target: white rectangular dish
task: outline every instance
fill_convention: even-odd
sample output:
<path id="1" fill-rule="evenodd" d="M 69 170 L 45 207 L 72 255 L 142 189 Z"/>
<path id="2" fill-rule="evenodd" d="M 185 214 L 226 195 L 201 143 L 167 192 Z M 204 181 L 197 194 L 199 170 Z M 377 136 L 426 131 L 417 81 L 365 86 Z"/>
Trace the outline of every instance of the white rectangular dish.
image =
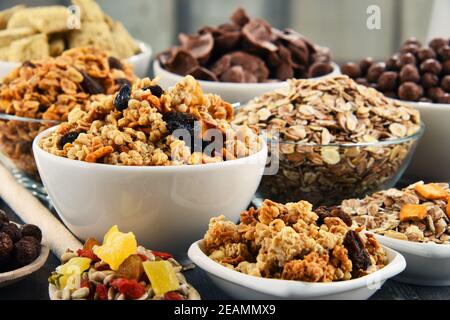
<path id="1" fill-rule="evenodd" d="M 314 283 L 298 281 L 273 279 L 261 278 L 234 271 L 223 266 L 211 259 L 204 253 L 203 240 L 199 240 L 191 245 L 188 252 L 188 256 L 195 264 L 206 272 L 217 286 L 233 298 L 240 299 L 315 299 L 330 300 L 334 299 L 355 300 L 362 300 L 367 299 L 375 293 L 383 284 L 386 280 L 399 274 L 405 269 L 406 263 L 402 255 L 395 251 L 386 247 L 383 247 L 386 251 L 388 259 L 388 264 L 382 269 L 363 277 L 346 281 L 325 283 Z"/>

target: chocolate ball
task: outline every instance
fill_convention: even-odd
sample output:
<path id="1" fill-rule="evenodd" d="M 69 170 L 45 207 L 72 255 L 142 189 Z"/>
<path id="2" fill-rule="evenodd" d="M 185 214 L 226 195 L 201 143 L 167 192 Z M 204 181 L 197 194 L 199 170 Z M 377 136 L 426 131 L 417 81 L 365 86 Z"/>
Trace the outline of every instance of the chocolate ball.
<path id="1" fill-rule="evenodd" d="M 446 75 L 448 76 L 443 77 L 441 81 L 441 88 L 448 93 L 450 93 L 450 75 Z"/>
<path id="2" fill-rule="evenodd" d="M 420 62 L 422 62 L 428 59 L 434 59 L 436 58 L 436 54 L 433 49 L 429 48 L 420 48 L 417 54 L 418 59 L 419 57 Z"/>
<path id="3" fill-rule="evenodd" d="M 416 62 L 416 57 L 411 53 L 407 52 L 409 53 L 404 53 L 400 54 L 398 59 L 397 62 L 397 67 L 400 68 L 408 64 L 413 64 L 415 65 L 417 61 Z"/>
<path id="4" fill-rule="evenodd" d="M 22 236 L 21 232 L 17 225 L 13 223 L 3 224 L 1 231 L 9 235 L 9 236 L 14 243 L 18 241 L 19 241 Z"/>
<path id="5" fill-rule="evenodd" d="M 445 93 L 445 94 L 441 96 L 438 100 L 439 103 L 448 104 L 450 104 L 450 95 L 449 93 Z"/>
<path id="6" fill-rule="evenodd" d="M 448 44 L 448 40 L 444 38 L 435 38 L 431 40 L 428 45 L 429 45 L 430 49 L 431 48 L 436 52 L 438 52 L 439 48 L 440 48 Z"/>
<path id="7" fill-rule="evenodd" d="M 30 236 L 28 237 L 33 237 L 40 243 L 42 239 L 42 232 L 38 226 L 31 224 L 25 224 L 21 227 L 22 237 Z"/>
<path id="8" fill-rule="evenodd" d="M 15 242 L 13 253 L 14 257 L 19 265 L 23 266 L 27 265 L 32 262 L 37 258 L 39 254 L 40 248 L 37 247 L 35 242 L 31 241 L 29 241 L 26 239 L 21 239 L 21 240 L 16 243 Z"/>
<path id="9" fill-rule="evenodd" d="M 423 72 L 429 72 L 437 75 L 441 72 L 442 68 L 441 64 L 436 60 L 434 59 L 428 59 L 424 61 L 423 61 L 420 66 L 420 70 Z"/>
<path id="10" fill-rule="evenodd" d="M 400 50 L 400 52 L 401 54 L 406 53 L 410 53 L 414 55 L 415 56 L 420 48 L 421 47 L 416 44 L 414 44 L 410 43 L 410 44 L 403 45 Z"/>
<path id="11" fill-rule="evenodd" d="M 333 71 L 333 67 L 328 63 L 324 62 L 314 62 L 309 68 L 308 72 L 308 76 L 311 78 L 323 76 L 332 72 Z"/>
<path id="12" fill-rule="evenodd" d="M 351 62 L 344 64 L 341 68 L 341 72 L 346 75 L 353 79 L 359 78 L 361 75 L 361 71 L 359 65 L 355 63 Z"/>
<path id="13" fill-rule="evenodd" d="M 361 85 L 368 86 L 369 86 L 369 83 L 366 78 L 357 78 L 355 81 L 359 84 Z"/>
<path id="14" fill-rule="evenodd" d="M 361 76 L 365 76 L 366 75 L 368 70 L 373 63 L 373 58 L 369 57 L 366 57 L 366 58 L 360 61 L 359 64 L 361 75 Z"/>
<path id="15" fill-rule="evenodd" d="M 380 76 L 385 70 L 385 65 L 382 63 L 373 63 L 369 68 L 367 72 L 367 80 L 371 82 L 377 82 Z"/>
<path id="16" fill-rule="evenodd" d="M 3 210 L 0 210 L 0 222 L 7 223 L 9 223 L 9 219 L 6 214 Z"/>
<path id="17" fill-rule="evenodd" d="M 441 97 L 445 95 L 445 93 L 443 89 L 439 87 L 434 87 L 427 90 L 427 97 L 431 99 L 435 102 L 437 102 L 439 101 Z"/>
<path id="18" fill-rule="evenodd" d="M 420 41 L 416 38 L 415 37 L 411 37 L 407 39 L 403 44 L 403 46 L 408 45 L 412 45 L 410 44 L 417 46 L 417 47 L 421 47 L 422 45 Z"/>
<path id="19" fill-rule="evenodd" d="M 423 95 L 423 88 L 415 83 L 413 82 L 406 82 L 402 84 L 401 84 L 398 90 L 398 95 L 400 99 L 410 101 L 418 101 Z"/>
<path id="20" fill-rule="evenodd" d="M 392 91 L 386 91 L 388 92 L 383 92 L 384 96 L 391 98 L 395 98 L 393 99 L 397 98 L 397 96 L 396 92 Z"/>
<path id="21" fill-rule="evenodd" d="M 398 54 L 394 54 L 394 55 L 390 57 L 390 58 L 386 60 L 385 65 L 385 69 L 388 71 L 397 71 L 399 70 L 398 66 L 398 62 L 399 56 Z"/>
<path id="22" fill-rule="evenodd" d="M 406 64 L 401 70 L 399 74 L 401 83 L 410 81 L 418 83 L 420 80 L 420 75 L 418 70 L 416 66 L 412 64 Z"/>
<path id="23" fill-rule="evenodd" d="M 444 62 L 442 64 L 442 75 L 450 75 L 450 60 L 448 60 Z"/>
<path id="24" fill-rule="evenodd" d="M 8 258 L 9 258 L 10 254 L 12 251 L 14 246 L 13 242 L 7 233 L 0 232 L 0 263 Z"/>
<path id="25" fill-rule="evenodd" d="M 386 92 L 391 91 L 395 91 L 398 84 L 398 73 L 393 71 L 387 71 L 383 73 L 382 73 L 378 79 L 377 83 L 379 91 Z"/>
<path id="26" fill-rule="evenodd" d="M 439 80 L 438 76 L 432 73 L 424 73 L 422 76 L 421 81 L 421 85 L 426 89 L 428 89 L 438 85 Z"/>
<path id="27" fill-rule="evenodd" d="M 446 61 L 450 60 L 450 46 L 448 45 L 441 47 L 438 51 L 438 55 L 440 60 L 442 61 Z"/>

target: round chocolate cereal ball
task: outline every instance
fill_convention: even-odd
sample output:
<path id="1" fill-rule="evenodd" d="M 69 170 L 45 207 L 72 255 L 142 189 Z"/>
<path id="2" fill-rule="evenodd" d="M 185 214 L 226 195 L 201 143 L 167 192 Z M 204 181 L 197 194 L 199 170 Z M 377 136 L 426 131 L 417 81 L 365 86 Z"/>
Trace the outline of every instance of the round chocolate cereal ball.
<path id="1" fill-rule="evenodd" d="M 359 78 L 361 76 L 361 72 L 360 67 L 358 64 L 351 62 L 344 64 L 341 68 L 341 72 L 345 75 L 346 75 L 353 79 Z"/>
<path id="2" fill-rule="evenodd" d="M 438 100 L 439 103 L 448 104 L 450 104 L 450 95 L 449 93 L 445 93 L 445 94 L 441 96 Z"/>
<path id="3" fill-rule="evenodd" d="M 3 261 L 7 259 L 10 255 L 12 251 L 14 246 L 13 242 L 7 233 L 1 232 L 0 233 L 0 261 Z"/>
<path id="4" fill-rule="evenodd" d="M 426 89 L 428 89 L 434 87 L 438 85 L 439 80 L 438 76 L 432 73 L 427 72 L 422 75 L 421 81 L 421 85 Z"/>
<path id="5" fill-rule="evenodd" d="M 422 48 L 418 50 L 417 56 L 420 62 L 422 62 L 428 59 L 434 59 L 436 58 L 436 54 L 433 49 L 429 48 Z"/>
<path id="6" fill-rule="evenodd" d="M 446 75 L 448 76 L 444 76 L 441 81 L 441 88 L 448 93 L 450 93 L 450 75 Z"/>
<path id="7" fill-rule="evenodd" d="M 399 55 L 399 57 L 397 61 L 397 67 L 401 69 L 402 67 L 406 65 L 411 64 L 415 65 L 416 63 L 416 58 L 412 53 L 408 52 L 407 53 L 403 53 Z"/>
<path id="8" fill-rule="evenodd" d="M 377 86 L 379 90 L 383 92 L 387 92 L 391 91 L 392 92 L 396 90 L 398 83 L 398 73 L 393 71 L 387 71 L 383 73 L 382 73 L 380 77 L 378 79 Z"/>
<path id="9" fill-rule="evenodd" d="M 9 219 L 4 211 L 0 210 L 0 223 L 9 223 Z"/>
<path id="10" fill-rule="evenodd" d="M 417 53 L 420 47 L 419 45 L 412 43 L 411 43 L 403 45 L 400 49 L 400 53 L 410 53 L 414 55 L 414 56 L 418 54 Z"/>
<path id="11" fill-rule="evenodd" d="M 400 99 L 410 101 L 418 101 L 423 95 L 423 88 L 415 83 L 413 82 L 406 82 L 402 84 L 401 84 L 398 90 L 398 95 Z"/>
<path id="12" fill-rule="evenodd" d="M 429 47 L 433 49 L 436 52 L 438 52 L 439 48 L 444 47 L 442 46 L 448 45 L 448 40 L 444 38 L 433 38 L 429 43 Z"/>
<path id="13" fill-rule="evenodd" d="M 401 70 L 399 74 L 400 80 L 401 83 L 410 81 L 413 82 L 418 83 L 420 80 L 420 75 L 418 70 L 416 66 L 411 64 L 409 64 L 404 66 Z"/>
<path id="14" fill-rule="evenodd" d="M 440 60 L 442 61 L 446 61 L 450 60 L 450 46 L 448 45 L 441 47 L 438 51 L 438 55 Z"/>
<path id="15" fill-rule="evenodd" d="M 385 69 L 388 71 L 395 71 L 399 70 L 398 66 L 398 62 L 399 56 L 398 54 L 394 54 L 394 55 L 390 57 L 390 58 L 386 60 L 385 65 Z"/>
<path id="16" fill-rule="evenodd" d="M 442 63 L 442 74 L 445 75 L 450 75 L 450 60 L 448 60 Z"/>
<path id="17" fill-rule="evenodd" d="M 417 47 L 421 47 L 422 45 L 420 41 L 416 38 L 415 37 L 411 37 L 409 38 L 404 42 L 403 46 L 408 45 L 415 45 Z"/>
<path id="18" fill-rule="evenodd" d="M 14 248 L 13 255 L 19 265 L 24 266 L 29 264 L 35 260 L 39 254 L 39 249 L 35 241 L 31 241 L 28 239 L 21 239 L 21 240 L 16 243 L 15 242 Z"/>
<path id="19" fill-rule="evenodd" d="M 367 80 L 371 82 L 377 82 L 378 80 L 378 79 L 385 70 L 385 64 L 381 63 L 375 63 L 371 65 L 367 72 Z"/>
<path id="20" fill-rule="evenodd" d="M 369 86 L 369 83 L 366 78 L 358 78 L 354 81 L 359 84 L 361 85 L 368 86 Z"/>
<path id="21" fill-rule="evenodd" d="M 436 102 L 440 101 L 443 96 L 445 95 L 445 91 L 442 88 L 438 87 L 432 87 L 427 90 L 427 97 L 431 99 L 435 102 Z"/>
<path id="22" fill-rule="evenodd" d="M 333 71 L 333 67 L 328 63 L 324 62 L 315 62 L 309 67 L 308 74 L 310 78 L 313 78 L 323 76 L 332 72 Z"/>
<path id="23" fill-rule="evenodd" d="M 433 59 L 428 59 L 424 61 L 423 61 L 420 66 L 420 69 L 423 73 L 428 72 L 438 75 L 439 75 L 442 69 L 442 67 L 440 63 L 437 60 Z"/>
<path id="24" fill-rule="evenodd" d="M 42 232 L 38 226 L 31 224 L 24 224 L 21 228 L 22 236 L 24 237 L 29 236 L 34 238 L 40 243 L 42 240 Z"/>
<path id="25" fill-rule="evenodd" d="M 20 230 L 16 224 L 12 223 L 7 223 L 2 226 L 1 232 L 8 234 L 12 241 L 15 243 L 21 239 L 22 235 Z"/>
<path id="26" fill-rule="evenodd" d="M 369 57 L 367 57 L 363 59 L 359 62 L 360 73 L 361 71 L 361 76 L 365 76 L 366 75 L 369 68 L 373 63 L 374 62 L 373 58 Z"/>

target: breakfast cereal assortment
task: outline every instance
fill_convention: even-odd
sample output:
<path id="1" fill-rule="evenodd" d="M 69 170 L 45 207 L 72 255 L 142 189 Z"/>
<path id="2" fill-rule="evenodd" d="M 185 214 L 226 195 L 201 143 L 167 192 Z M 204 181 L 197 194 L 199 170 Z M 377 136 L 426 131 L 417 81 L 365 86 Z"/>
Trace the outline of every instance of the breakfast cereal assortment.
<path id="1" fill-rule="evenodd" d="M 386 256 L 384 250 L 372 235 L 366 235 L 356 230 L 351 229 L 348 224 L 349 217 L 343 212 L 336 208 L 331 209 L 319 206 L 314 212 L 311 204 L 305 201 L 294 203 L 280 204 L 266 199 L 259 209 L 252 208 L 241 213 L 240 223 L 237 225 L 221 216 L 212 218 L 209 224 L 209 228 L 204 237 L 205 253 L 212 259 L 226 267 L 240 272 L 259 277 L 315 282 L 325 282 L 349 280 L 369 274 L 383 268 L 386 264 Z"/>
<path id="2" fill-rule="evenodd" d="M 38 175 L 31 149 L 32 141 L 38 133 L 62 121 L 67 120 L 69 112 L 75 108 L 86 109 L 90 101 L 97 100 L 101 95 L 114 93 L 123 83 L 131 83 L 135 77 L 131 68 L 128 64 L 108 55 L 102 50 L 92 47 L 87 47 L 67 50 L 61 55 L 55 58 L 45 58 L 40 60 L 26 61 L 19 67 L 6 76 L 0 86 L 0 113 L 22 117 L 33 118 L 28 121 L 24 119 L 20 120 L 0 120 L 0 150 L 11 159 L 16 167 L 33 176 Z M 41 119 L 44 121 L 36 122 L 32 119 Z"/>
<path id="3" fill-rule="evenodd" d="M 278 174 L 264 176 L 260 187 L 263 197 L 279 201 L 293 201 L 297 199 L 307 199 L 317 204 L 329 202 L 336 203 L 336 199 L 343 199 L 358 194 L 363 195 L 379 189 L 393 178 L 416 143 L 407 139 L 403 142 L 388 144 L 377 143 L 404 139 L 420 132 L 420 115 L 418 111 L 406 105 L 390 100 L 374 89 L 359 85 L 345 75 L 314 80 L 289 80 L 289 88 L 268 93 L 251 101 L 240 110 L 233 123 L 255 126 L 271 135 L 278 133 L 280 139 L 272 139 L 272 156 L 274 161 L 280 160 Z"/>
<path id="4" fill-rule="evenodd" d="M 164 52 L 159 55 L 159 62 L 167 70 L 180 75 L 191 75 L 200 80 L 240 83 L 260 83 L 272 81 L 283 81 L 290 78 L 309 78 L 322 76 L 332 72 L 333 68 L 330 62 L 331 58 L 328 48 L 317 46 L 298 33 L 290 29 L 282 30 L 276 29 L 262 19 L 250 18 L 243 9 L 239 7 L 231 17 L 231 22 L 223 24 L 217 27 L 205 26 L 194 35 L 187 35 L 182 32 L 179 36 L 180 45 Z"/>
<path id="5" fill-rule="evenodd" d="M 191 76 L 187 76 L 173 88 L 165 91 L 153 80 L 146 78 L 138 81 L 131 86 L 125 83 L 115 95 L 110 95 L 99 101 L 94 101 L 86 111 L 76 108 L 69 115 L 68 122 L 63 123 L 53 134 L 39 142 L 43 149 L 55 155 L 88 162 L 98 162 L 116 165 L 141 166 L 158 166 L 211 163 L 245 157 L 259 151 L 262 141 L 250 128 L 243 126 L 234 129 L 229 122 L 233 117 L 232 106 L 215 95 L 203 94 L 198 83 Z M 214 134 L 217 139 L 223 138 L 223 142 L 208 154 L 204 152 Z M 186 132 L 191 142 L 184 141 L 174 135 L 179 128 Z"/>
<path id="6" fill-rule="evenodd" d="M 375 62 L 369 57 L 362 60 L 357 64 L 352 62 L 344 64 L 341 68 L 341 72 L 356 80 L 358 83 L 375 88 L 383 92 L 386 96 L 409 101 L 415 101 L 439 103 L 450 103 L 450 38 L 435 38 L 430 41 L 427 46 L 423 46 L 416 38 L 411 38 L 404 42 L 399 51 L 384 62 Z"/>
<path id="7" fill-rule="evenodd" d="M 117 226 L 113 226 L 105 235 L 102 245 L 95 238 L 89 238 L 85 243 L 82 249 L 76 251 L 68 250 L 61 258 L 61 264 L 52 274 L 49 278 L 49 282 L 55 291 L 55 299 L 64 300 L 199 300 L 201 295 L 187 282 L 182 272 L 184 267 L 174 259 L 171 254 L 150 250 L 138 245 L 133 232 L 125 233 L 120 232 Z"/>
<path id="8" fill-rule="evenodd" d="M 421 181 L 400 190 L 394 188 L 377 192 L 362 199 L 350 199 L 344 200 L 341 204 L 342 211 L 350 215 L 357 224 L 364 227 L 368 230 L 385 236 L 397 239 L 423 243 L 430 242 L 441 244 L 450 244 L 450 189 L 448 183 L 431 183 L 425 184 Z"/>
<path id="9" fill-rule="evenodd" d="M 120 59 L 127 58 L 139 52 L 139 46 L 120 22 L 115 21 L 104 13 L 94 0 L 73 0 L 72 4 L 77 8 L 73 13 L 68 7 L 56 5 L 55 6 L 27 7 L 22 4 L 0 12 L 0 60 L 6 61 L 23 62 L 28 60 L 41 59 L 62 54 L 65 50 L 78 47 L 95 46 Z"/>

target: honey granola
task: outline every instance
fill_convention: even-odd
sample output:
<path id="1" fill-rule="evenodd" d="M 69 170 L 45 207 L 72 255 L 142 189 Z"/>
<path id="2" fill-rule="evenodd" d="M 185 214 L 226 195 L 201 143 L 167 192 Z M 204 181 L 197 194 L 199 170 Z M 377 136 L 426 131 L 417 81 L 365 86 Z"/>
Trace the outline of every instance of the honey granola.
<path id="1" fill-rule="evenodd" d="M 352 217 L 357 224 L 375 233 L 397 239 L 423 243 L 428 242 L 432 242 L 440 244 L 450 244 L 450 189 L 448 183 L 435 183 L 425 184 L 421 181 L 400 190 L 393 188 L 375 193 L 362 199 L 350 199 L 344 200 L 341 204 L 341 209 Z"/>
<path id="2" fill-rule="evenodd" d="M 340 218 L 344 213 L 337 214 L 333 211 L 324 213 L 326 208 L 320 207 L 313 211 L 311 203 L 304 201 L 294 203 L 280 204 L 266 199 L 259 209 L 251 208 L 247 211 L 242 212 L 240 221 L 238 225 L 230 221 L 226 221 L 224 215 L 210 219 L 209 228 L 204 237 L 204 241 L 206 253 L 211 259 L 229 268 L 240 272 L 259 277 L 316 282 L 326 282 L 348 280 L 372 273 L 384 267 L 387 262 L 385 252 L 372 235 L 364 235 L 357 230 L 353 230 Z"/>
<path id="3" fill-rule="evenodd" d="M 109 57 L 106 53 L 96 48 L 88 47 L 68 50 L 58 57 L 39 60 L 27 61 L 7 75 L 0 86 L 0 113 L 22 117 L 37 119 L 48 120 L 39 122 L 20 120 L 7 120 L 3 117 L 0 121 L 0 147 L 3 154 L 13 161 L 16 167 L 32 175 L 37 175 L 37 171 L 30 145 L 37 134 L 61 121 L 67 120 L 69 112 L 75 108 L 86 109 L 90 101 L 98 100 L 101 96 L 115 92 L 124 83 L 131 83 L 135 77 L 130 66 L 113 57 Z"/>
<path id="4" fill-rule="evenodd" d="M 62 123 L 54 133 L 38 142 L 43 149 L 55 155 L 88 162 L 95 162 L 116 165 L 139 166 L 158 166 L 211 163 L 245 157 L 260 150 L 262 142 L 256 133 L 246 126 L 234 128 L 228 123 L 233 117 L 233 107 L 215 95 L 203 93 L 193 77 L 187 76 L 174 87 L 165 92 L 157 84 L 156 80 L 144 79 L 136 81 L 132 87 L 126 84 L 117 93 L 105 97 L 100 101 L 94 101 L 86 111 L 76 107 L 69 115 L 68 122 Z M 179 136 L 175 133 L 181 129 L 191 136 Z M 205 151 L 211 144 L 215 145 L 209 153 Z M 219 148 L 215 142 L 219 142 Z"/>
<path id="5" fill-rule="evenodd" d="M 388 99 L 374 89 L 361 86 L 345 76 L 315 80 L 289 80 L 289 88 L 268 93 L 251 101 L 238 112 L 234 124 L 246 124 L 266 131 L 270 135 L 279 132 L 279 139 L 272 139 L 272 159 L 280 161 L 278 174 L 264 176 L 259 190 L 261 197 L 286 202 L 300 198 L 308 200 L 316 204 L 335 204 L 346 198 L 364 195 L 395 183 L 396 173 L 401 170 L 415 145 L 417 138 L 407 139 L 420 131 L 420 116 L 418 111 L 411 107 Z M 377 144 L 379 142 L 387 142 L 402 138 L 406 140 L 393 143 Z M 356 143 L 361 146 L 351 146 Z"/>

